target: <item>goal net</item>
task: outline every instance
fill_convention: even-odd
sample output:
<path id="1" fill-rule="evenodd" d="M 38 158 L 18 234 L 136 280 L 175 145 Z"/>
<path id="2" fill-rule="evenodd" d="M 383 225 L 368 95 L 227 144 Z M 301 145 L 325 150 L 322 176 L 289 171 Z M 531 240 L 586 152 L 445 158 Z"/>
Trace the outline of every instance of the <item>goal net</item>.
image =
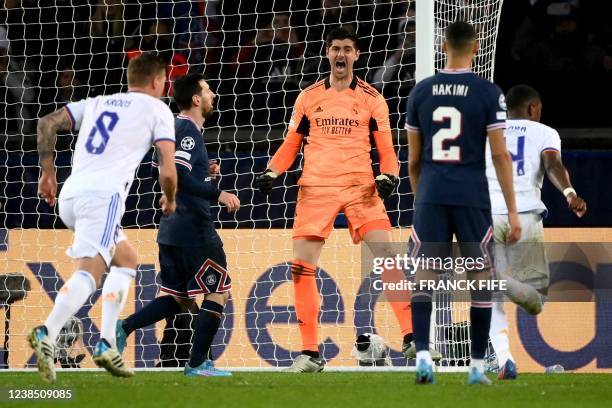
<path id="1" fill-rule="evenodd" d="M 213 206 L 225 248 L 234 289 L 211 353 L 221 367 L 261 368 L 287 366 L 301 349 L 287 262 L 292 258 L 291 232 L 300 168 L 300 160 L 278 181 L 270 197 L 254 191 L 253 182 L 282 141 L 294 100 L 302 88 L 329 74 L 323 40 L 328 31 L 342 24 L 359 35 L 361 52 L 355 73 L 378 88 L 387 101 L 401 168 L 400 191 L 386 202 L 396 242 L 407 242 L 412 218 L 412 200 L 407 172 L 407 146 L 403 125 L 406 101 L 415 81 L 415 1 L 310 0 L 306 1 L 175 1 L 129 2 L 102 0 L 95 2 L 8 2 L 0 15 L 0 94 L 5 113 L 0 119 L 0 186 L 0 274 L 15 274 L 0 282 L 0 337 L 0 367 L 34 367 L 35 360 L 24 339 L 30 329 L 44 321 L 61 286 L 74 271 L 74 262 L 64 254 L 72 238 L 53 209 L 37 199 L 38 161 L 36 150 L 36 119 L 74 100 L 126 90 L 125 70 L 128 60 L 141 52 L 157 51 L 169 61 L 168 83 L 187 72 L 204 72 L 217 97 L 215 114 L 206 122 L 204 135 L 211 158 L 218 159 L 221 169 L 219 188 L 237 193 L 243 205 L 235 215 Z M 322 304 L 320 319 L 321 350 L 330 367 L 358 366 L 351 354 L 356 335 L 375 331 L 388 341 L 393 365 L 407 366 L 401 354 L 402 337 L 390 306 L 372 294 L 360 262 L 360 248 L 351 243 L 344 216 L 340 214 L 322 255 L 318 272 Z M 139 167 L 121 224 L 138 251 L 139 271 L 122 317 L 139 310 L 158 294 L 156 234 L 159 188 L 151 173 L 150 153 Z M 480 50 L 474 70 L 492 80 L 496 34 L 502 0 L 435 0 L 435 67 L 444 65 L 440 45 L 445 25 L 457 19 L 465 19 L 478 26 Z M 128 364 L 138 368 L 178 365 L 189 351 L 191 315 L 136 331 L 130 338 L 125 354 Z M 59 363 L 65 366 L 93 367 L 90 354 L 99 337 L 99 289 L 64 329 L 57 346 Z M 459 365 L 470 354 L 467 333 L 468 310 L 445 293 L 437 299 L 433 345 L 445 355 L 444 365 Z M 57 175 L 60 186 L 68 176 L 76 134 L 60 134 L 56 146 Z M 175 110 L 170 84 L 165 100 Z M 21 297 L 5 281 L 17 282 Z"/>

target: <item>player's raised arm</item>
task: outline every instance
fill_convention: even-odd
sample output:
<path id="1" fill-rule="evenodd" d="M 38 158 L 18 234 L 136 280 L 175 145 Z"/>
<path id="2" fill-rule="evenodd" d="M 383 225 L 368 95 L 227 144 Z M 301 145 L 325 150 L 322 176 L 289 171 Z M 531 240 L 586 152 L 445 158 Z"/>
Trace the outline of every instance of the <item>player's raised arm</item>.
<path id="1" fill-rule="evenodd" d="M 376 146 L 380 163 L 380 170 L 381 174 L 376 177 L 376 184 L 379 196 L 384 200 L 391 195 L 396 187 L 399 183 L 399 168 L 397 156 L 394 149 L 389 119 L 389 113 L 387 104 L 382 95 L 378 95 L 375 101 L 370 122 L 370 132 L 372 133 Z"/>
<path id="2" fill-rule="evenodd" d="M 557 150 L 549 149 L 542 152 L 542 159 L 548 178 L 557 189 L 563 193 L 566 198 L 568 204 L 568 208 L 576 214 L 580 218 L 587 212 L 587 205 L 585 200 L 578 196 L 571 183 L 569 174 L 562 161 L 560 152 Z"/>
<path id="3" fill-rule="evenodd" d="M 166 215 L 173 213 L 176 207 L 176 203 L 175 199 L 177 188 L 177 173 L 174 161 L 175 149 L 175 145 L 173 141 L 169 140 L 162 140 L 155 143 L 158 155 L 159 173 L 159 181 L 164 195 L 160 201 L 163 213 Z"/>
<path id="4" fill-rule="evenodd" d="M 508 211 L 508 218 L 511 226 L 511 230 L 507 238 L 507 243 L 515 243 L 520 239 L 521 233 L 521 227 L 518 215 L 513 184 L 512 165 L 512 160 L 505 143 L 503 128 L 489 130 L 488 134 L 492 160 L 500 186 L 502 190 Z"/>
<path id="5" fill-rule="evenodd" d="M 309 130 L 309 122 L 304 110 L 303 102 L 302 101 L 304 92 L 301 92 L 296 100 L 286 136 L 282 144 L 269 162 L 266 170 L 256 178 L 255 185 L 262 193 L 267 194 L 271 192 L 274 180 L 288 169 L 294 162 L 301 147 L 304 135 L 307 135 Z"/>
<path id="6" fill-rule="evenodd" d="M 73 129 L 74 125 L 70 111 L 66 108 L 62 108 L 39 119 L 37 126 L 37 146 L 39 157 L 39 164 L 41 168 L 41 174 L 39 182 L 38 191 L 39 196 L 45 200 L 49 205 L 54 206 L 56 202 L 57 188 L 56 172 L 54 162 L 54 150 L 58 131 Z"/>

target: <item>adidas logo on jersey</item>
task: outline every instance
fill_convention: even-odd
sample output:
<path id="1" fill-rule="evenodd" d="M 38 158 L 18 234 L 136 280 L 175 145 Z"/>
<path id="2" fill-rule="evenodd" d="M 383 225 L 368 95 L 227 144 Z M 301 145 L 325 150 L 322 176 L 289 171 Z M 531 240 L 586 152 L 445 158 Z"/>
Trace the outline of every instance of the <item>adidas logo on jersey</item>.
<path id="1" fill-rule="evenodd" d="M 315 109 L 314 113 L 318 113 L 323 112 L 323 110 L 319 105 L 316 110 Z"/>

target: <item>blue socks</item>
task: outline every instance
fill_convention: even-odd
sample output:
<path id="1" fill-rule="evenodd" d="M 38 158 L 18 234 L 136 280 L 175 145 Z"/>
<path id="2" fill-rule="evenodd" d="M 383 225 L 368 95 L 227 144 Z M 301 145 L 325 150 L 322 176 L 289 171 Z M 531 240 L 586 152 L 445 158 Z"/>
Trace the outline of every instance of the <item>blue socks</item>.
<path id="1" fill-rule="evenodd" d="M 220 325 L 224 307 L 216 302 L 205 300 L 202 305 L 197 317 L 189 366 L 194 368 L 200 366 L 204 361 L 208 359 L 210 350 L 214 337 L 217 332 Z"/>

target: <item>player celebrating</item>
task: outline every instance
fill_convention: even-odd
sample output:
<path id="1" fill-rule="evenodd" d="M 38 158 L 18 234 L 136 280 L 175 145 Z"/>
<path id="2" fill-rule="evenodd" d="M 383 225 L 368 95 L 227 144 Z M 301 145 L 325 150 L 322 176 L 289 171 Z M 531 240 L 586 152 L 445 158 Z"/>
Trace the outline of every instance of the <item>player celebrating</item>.
<path id="1" fill-rule="evenodd" d="M 530 314 L 540 314 L 549 284 L 549 272 L 544 247 L 544 233 L 542 219 L 547 210 L 541 199 L 541 189 L 545 171 L 551 181 L 565 196 L 570 210 L 580 217 L 584 215 L 587 209 L 585 201 L 577 195 L 571 184 L 568 173 L 561 160 L 561 142 L 557 131 L 540 123 L 542 105 L 540 96 L 536 90 L 526 85 L 518 85 L 508 91 L 507 100 L 509 118 L 505 133 L 506 143 L 512 154 L 514 165 L 514 186 L 519 217 L 524 229 L 518 246 L 506 246 L 503 238 L 509 227 L 506 221 L 507 210 L 489 152 L 487 152 L 487 173 L 492 209 L 494 228 L 494 238 L 496 245 L 495 258 L 496 270 L 500 272 L 506 271 L 509 266 L 513 273 L 513 277 L 507 277 L 508 287 L 507 296 Z M 503 302 L 495 302 L 492 312 L 490 334 L 491 341 L 497 357 L 500 369 L 498 375 L 498 379 L 515 379 L 517 375 L 516 365 L 509 349 L 508 325 L 503 308 Z"/>
<path id="2" fill-rule="evenodd" d="M 301 92 L 296 100 L 286 139 L 271 160 L 267 170 L 255 180 L 257 187 L 266 194 L 271 192 L 273 181 L 293 164 L 304 140 L 304 163 L 293 226 L 293 256 L 291 269 L 294 286 L 295 305 L 302 341 L 302 353 L 288 370 L 292 372 L 318 372 L 323 370 L 324 362 L 319 353 L 317 327 L 320 302 L 315 276 L 321 250 L 332 229 L 337 214 L 343 210 L 349 222 L 349 230 L 355 244 L 364 240 L 376 257 L 382 246 L 374 244 L 391 242 L 391 225 L 382 200 L 391 195 L 398 183 L 398 164 L 391 137 L 388 108 L 384 99 L 372 86 L 353 75 L 353 65 L 359 57 L 358 38 L 341 27 L 330 32 L 326 39 L 326 55 L 331 67 L 331 76 L 312 85 Z M 412 329 L 409 300 L 391 302 L 404 336 L 404 348 L 408 348 L 412 339 Z M 372 168 L 370 134 L 374 139 L 380 159 L 381 174 L 374 179 Z"/>
<path id="3" fill-rule="evenodd" d="M 487 254 L 479 248 L 486 248 L 492 235 L 492 223 L 485 168 L 485 147 L 488 134 L 494 165 L 507 206 L 509 227 L 507 237 L 509 244 L 520 239 L 520 224 L 516 208 L 512 182 L 512 163 L 504 141 L 503 131 L 506 117 L 504 96 L 498 87 L 473 73 L 470 68 L 478 47 L 474 28 L 466 22 L 458 21 L 446 27 L 444 47 L 447 57 L 446 67 L 437 74 L 418 83 L 411 93 L 408 103 L 406 124 L 409 140 L 409 165 L 411 186 L 415 196 L 414 215 L 411 243 L 425 257 L 447 257 L 453 233 L 461 245 L 462 256 L 477 258 Z M 491 295 L 484 291 L 472 292 L 472 303 L 470 311 L 472 349 L 469 383 L 490 383 L 484 373 L 484 358 L 488 339 L 491 311 Z M 428 348 L 432 292 L 418 289 L 412 296 L 413 321 L 417 354 L 417 383 L 434 383 L 431 358 Z M 490 272 L 486 269 L 472 272 L 472 279 L 486 279 Z M 419 279 L 432 272 L 416 271 Z M 478 243 L 475 248 L 467 243 Z"/>
<path id="4" fill-rule="evenodd" d="M 172 160 L 174 153 L 174 137 L 173 116 L 168 106 L 159 99 L 163 94 L 166 77 L 166 64 L 159 56 L 143 55 L 130 61 L 127 72 L 128 80 L 128 92 L 90 98 L 73 103 L 40 119 L 38 123 L 38 150 L 42 172 L 39 184 L 39 194 L 50 205 L 55 205 L 57 185 L 53 154 L 57 131 L 80 128 L 75 149 L 72 173 L 64 185 L 59 198 L 59 214 L 64 224 L 75 232 L 74 242 L 66 253 L 77 260 L 77 270 L 58 292 L 53 309 L 44 324 L 33 329 L 27 338 L 37 357 L 39 370 L 44 380 L 55 382 L 53 346 L 61 329 L 69 318 L 75 314 L 95 291 L 105 271 L 110 268 L 102 290 L 102 314 L 101 337 L 95 348 L 93 359 L 98 366 L 103 367 L 116 376 L 130 376 L 134 374 L 125 365 L 115 346 L 115 325 L 127 298 L 130 285 L 137 266 L 136 252 L 122 231 L 121 222 L 127 196 L 137 167 L 154 143 L 160 153 L 161 170 L 159 180 L 165 195 L 160 204 L 165 215 L 174 212 L 177 175 Z"/>
<path id="5" fill-rule="evenodd" d="M 174 98 L 181 111 L 175 121 L 176 135 L 176 148 L 175 161 L 178 172 L 177 212 L 161 218 L 158 235 L 161 289 L 166 295 L 158 297 L 141 310 L 117 324 L 117 347 L 121 353 L 126 345 L 126 337 L 136 329 L 144 327 L 189 309 L 197 294 L 204 294 L 204 300 L 197 316 L 190 359 L 183 372 L 188 376 L 231 376 L 230 372 L 216 369 L 208 356 L 213 339 L 220 325 L 225 303 L 228 299 L 231 287 L 231 280 L 227 272 L 227 263 L 221 240 L 215 229 L 210 209 L 210 201 L 217 201 L 225 206 L 230 213 L 239 209 L 240 201 L 236 195 L 218 189 L 211 181 L 208 156 L 202 135 L 204 120 L 213 113 L 213 101 L 215 96 L 201 74 L 188 74 L 174 82 Z"/>

